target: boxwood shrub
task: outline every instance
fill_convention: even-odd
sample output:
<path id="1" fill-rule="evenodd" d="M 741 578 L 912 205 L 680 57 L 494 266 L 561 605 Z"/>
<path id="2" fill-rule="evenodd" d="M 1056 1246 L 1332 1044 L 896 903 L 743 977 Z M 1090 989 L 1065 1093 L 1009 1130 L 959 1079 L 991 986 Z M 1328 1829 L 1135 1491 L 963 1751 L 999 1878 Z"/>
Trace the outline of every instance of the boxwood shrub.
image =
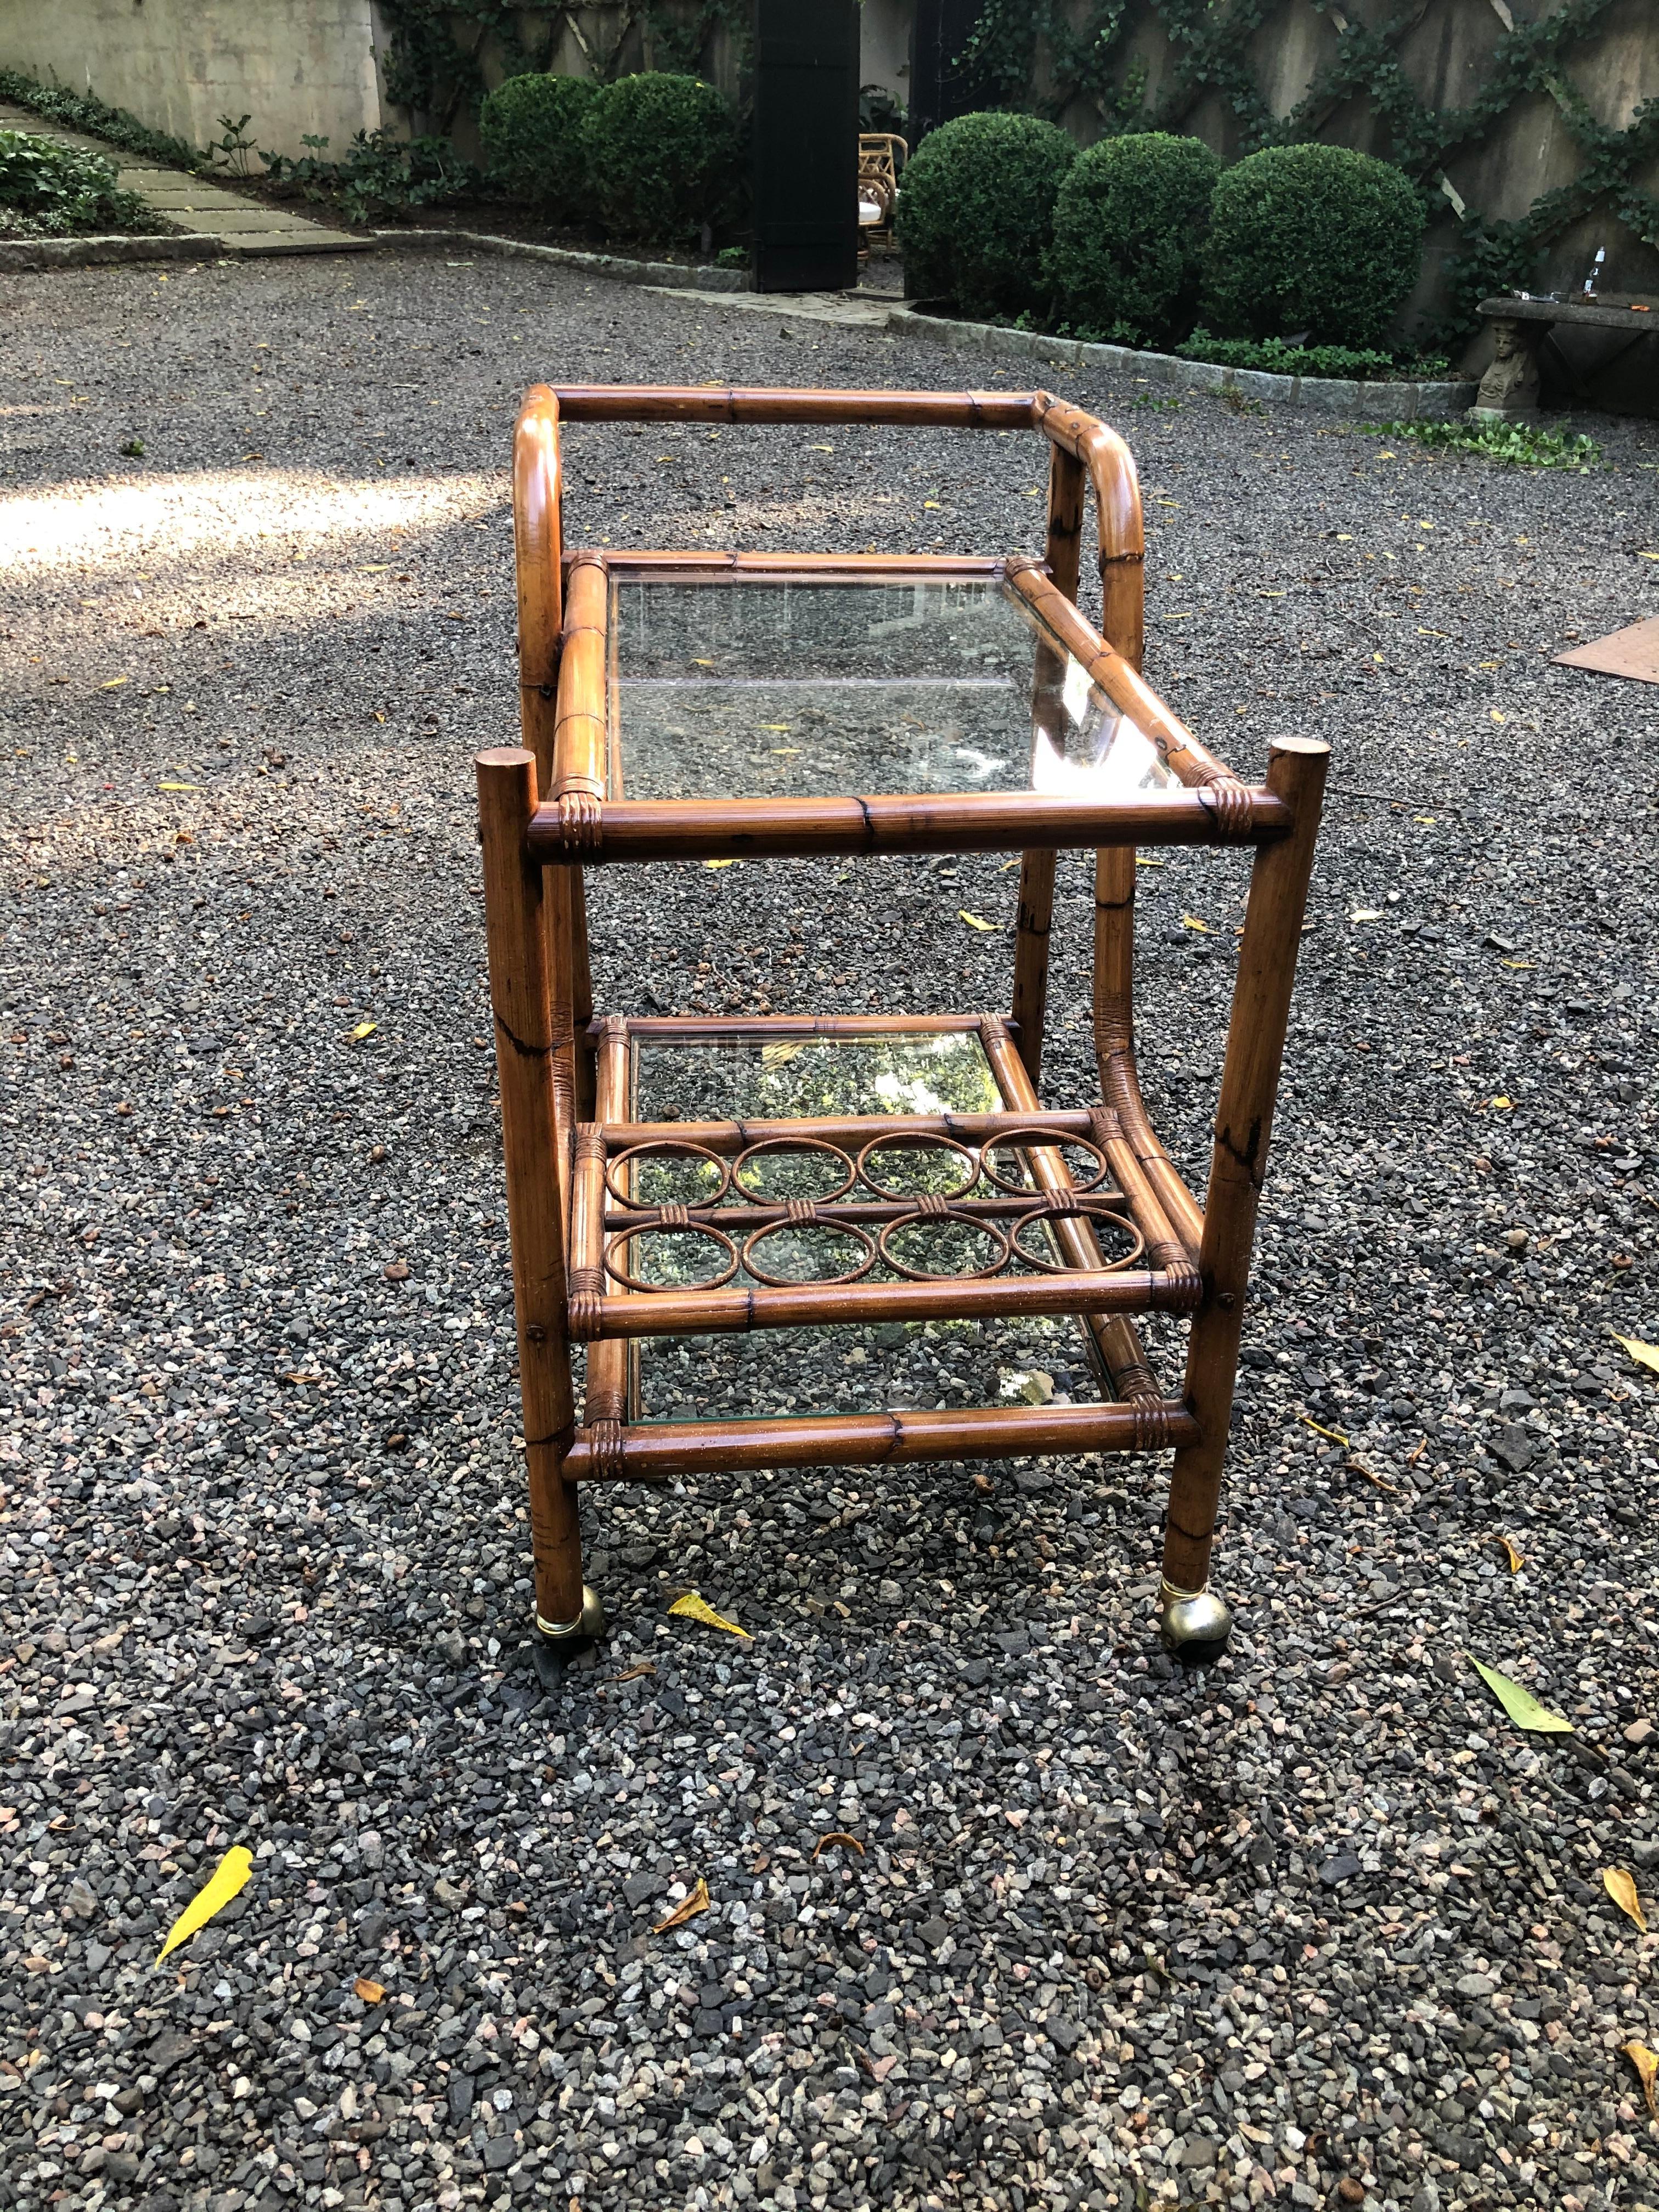
<path id="1" fill-rule="evenodd" d="M 1080 155 L 1060 185 L 1054 207 L 1053 242 L 1048 264 L 1056 315 L 1083 337 L 1163 349 L 1190 331 L 1197 306 L 1201 251 L 1221 161 L 1207 145 L 1195 137 L 1149 132 L 1102 139 Z"/>
<path id="2" fill-rule="evenodd" d="M 1028 115 L 988 112 L 957 117 L 927 134 L 905 167 L 897 198 L 895 234 L 904 259 L 906 289 L 912 296 L 947 299 L 969 319 L 1011 320 L 1042 307 L 1046 288 L 1044 265 L 1051 239 L 1056 193 L 1077 157 L 1075 143 L 1059 126 Z"/>
<path id="3" fill-rule="evenodd" d="M 115 166 L 101 155 L 18 131 L 0 129 L 0 234 L 62 235 L 99 232 L 146 233 L 161 230 L 162 224 L 137 194 L 118 188 Z"/>
<path id="4" fill-rule="evenodd" d="M 695 242 L 704 225 L 715 228 L 731 214 L 738 182 L 738 136 L 732 112 L 717 89 L 696 77 L 647 71 L 617 80 L 599 89 L 588 107 L 581 137 L 590 197 L 586 208 L 617 239 L 642 243 L 680 246 Z"/>
<path id="5" fill-rule="evenodd" d="M 514 194 L 563 216 L 577 213 L 588 162 L 582 137 L 589 111 L 601 88 L 591 79 L 546 74 L 527 74 L 509 78 L 486 95 L 480 107 L 480 136 L 488 168 Z"/>
<path id="6" fill-rule="evenodd" d="M 1364 349 L 1375 343 L 1416 280 L 1425 218 L 1416 195 L 1402 172 L 1374 157 L 1346 149 L 1310 143 L 1262 149 L 1224 172 L 1216 187 L 1204 260 L 1202 310 L 1205 324 L 1219 336 L 1261 338 L 1304 332 L 1309 342 Z"/>

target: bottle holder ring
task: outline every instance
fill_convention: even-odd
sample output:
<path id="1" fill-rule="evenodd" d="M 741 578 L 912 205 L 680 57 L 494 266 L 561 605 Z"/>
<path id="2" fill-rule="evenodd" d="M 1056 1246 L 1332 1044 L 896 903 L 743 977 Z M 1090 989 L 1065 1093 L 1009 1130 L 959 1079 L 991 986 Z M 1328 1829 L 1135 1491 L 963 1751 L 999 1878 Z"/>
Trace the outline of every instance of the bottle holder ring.
<path id="1" fill-rule="evenodd" d="M 857 1176 L 882 1200 L 915 1205 L 924 1195 L 935 1195 L 947 1201 L 966 1195 L 979 1180 L 981 1164 L 978 1153 L 952 1139 L 928 1134 L 912 1137 L 890 1132 L 870 1139 L 860 1152 L 857 1162 Z M 964 1167 L 963 1177 L 952 1188 L 934 1194 L 892 1188 L 881 1182 L 871 1168 L 872 1157 L 884 1152 L 929 1152 L 953 1155 Z"/>
<path id="2" fill-rule="evenodd" d="M 742 1247 L 742 1263 L 745 1271 L 761 1284 L 773 1288 L 793 1289 L 848 1285 L 861 1280 L 875 1264 L 879 1255 L 877 1242 L 867 1231 L 854 1224 L 837 1220 L 799 1224 L 786 1220 L 765 1224 L 750 1233 Z M 816 1232 L 856 1240 L 864 1249 L 864 1257 L 851 1269 L 832 1275 L 805 1277 L 778 1275 L 756 1261 L 755 1253 L 767 1238 L 786 1232 L 800 1235 Z"/>
<path id="3" fill-rule="evenodd" d="M 1016 1197 L 1035 1196 L 1033 1186 L 1016 1183 L 1006 1179 L 993 1164 L 993 1153 L 1008 1147 L 1042 1148 L 1063 1152 L 1077 1149 L 1089 1153 L 1097 1163 L 1097 1171 L 1091 1180 L 1080 1182 L 1073 1177 L 1071 1187 L 1079 1195 L 1098 1192 L 1109 1179 L 1109 1169 L 1103 1150 L 1091 1140 L 1078 1135 L 1060 1135 L 1036 1128 L 1014 1128 L 987 1140 L 981 1149 L 981 1170 L 986 1180 L 1000 1191 Z"/>
<path id="4" fill-rule="evenodd" d="M 767 1156 L 778 1157 L 793 1154 L 826 1158 L 841 1175 L 841 1180 L 827 1190 L 811 1194 L 813 1204 L 830 1204 L 845 1196 L 854 1187 L 859 1170 L 851 1156 L 827 1140 L 803 1136 L 765 1138 L 746 1147 L 738 1157 L 731 1168 L 731 1189 L 760 1205 L 783 1204 L 785 1200 L 772 1198 L 752 1188 L 744 1180 L 744 1172 L 751 1163 Z"/>
<path id="5" fill-rule="evenodd" d="M 647 1217 L 611 1237 L 605 1255 L 605 1273 L 629 1290 L 648 1295 L 697 1293 L 722 1289 L 734 1279 L 739 1264 L 739 1253 L 732 1238 L 724 1231 L 698 1220 L 665 1221 Z M 653 1283 L 638 1279 L 621 1258 L 633 1241 L 646 1235 L 695 1236 L 708 1239 L 727 1255 L 726 1264 L 721 1273 L 693 1282 Z"/>
<path id="6" fill-rule="evenodd" d="M 667 1140 L 633 1146 L 606 1161 L 604 1179 L 608 1194 L 621 1206 L 631 1212 L 649 1211 L 656 1202 L 629 1195 L 623 1176 L 629 1166 L 648 1159 L 669 1158 L 707 1163 L 719 1172 L 718 1186 L 708 1195 L 687 1202 L 700 1208 L 718 1204 L 731 1188 L 732 1171 L 731 1162 L 708 1148 L 686 1140 Z"/>
<path id="7" fill-rule="evenodd" d="M 1042 1272 L 1060 1274 L 1080 1272 L 1078 1264 L 1061 1258 L 1057 1260 L 1030 1250 L 1021 1241 L 1025 1231 L 1035 1226 L 1049 1226 L 1061 1219 L 1076 1219 L 1097 1229 L 1108 1225 L 1129 1238 L 1129 1249 L 1118 1256 L 1103 1259 L 1099 1267 L 1086 1270 L 1094 1273 L 1125 1271 L 1146 1254 L 1145 1236 L 1132 1220 L 1111 1209 L 1105 1202 L 1065 1195 L 1071 1202 L 1061 1208 L 1045 1203 L 1036 1206 L 1012 1223 L 1008 1237 L 1010 1257 Z"/>
<path id="8" fill-rule="evenodd" d="M 907 1279 L 916 1282 L 973 1281 L 995 1276 L 1008 1262 L 1011 1249 L 1009 1237 L 988 1218 L 953 1213 L 943 1204 L 937 1209 L 919 1210 L 887 1224 L 881 1231 L 877 1244 L 881 1260 Z M 933 1270 L 917 1267 L 896 1255 L 890 1242 L 896 1235 L 918 1228 L 940 1230 L 948 1226 L 983 1237 L 997 1247 L 995 1257 L 988 1264 L 979 1268 Z"/>

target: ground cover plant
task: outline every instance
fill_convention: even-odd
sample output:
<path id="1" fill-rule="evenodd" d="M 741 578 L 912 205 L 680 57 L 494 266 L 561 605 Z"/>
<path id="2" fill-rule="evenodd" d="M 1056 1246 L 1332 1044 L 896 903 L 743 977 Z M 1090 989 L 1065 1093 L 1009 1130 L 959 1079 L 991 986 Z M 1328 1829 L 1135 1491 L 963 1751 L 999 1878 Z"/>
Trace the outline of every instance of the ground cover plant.
<path id="1" fill-rule="evenodd" d="M 89 93 L 74 93 L 60 86 L 45 84 L 22 72 L 0 68 L 0 98 L 27 108 L 46 118 L 100 137 L 131 152 L 144 155 L 162 165 L 192 169 L 205 164 L 206 155 L 175 137 L 153 130 L 128 111 L 108 104 Z"/>
<path id="2" fill-rule="evenodd" d="M 1297 345 L 1281 339 L 1229 339 L 1218 337 L 1200 327 L 1170 349 L 1178 357 L 1227 367 L 1294 376 L 1375 381 L 1443 379 L 1450 374 L 1450 362 L 1444 356 L 1397 356 L 1386 350 L 1328 345 Z"/>
<path id="3" fill-rule="evenodd" d="M 118 187 L 114 164 L 98 154 L 25 133 L 0 130 L 0 235 L 62 236 L 100 232 L 155 232 L 163 226 L 138 195 Z"/>
<path id="4" fill-rule="evenodd" d="M 482 181 L 477 168 L 460 156 L 448 139 L 427 136 L 406 141 L 384 127 L 371 133 L 358 130 L 342 159 L 328 157 L 329 137 L 306 135 L 301 141 L 310 151 L 297 158 L 262 152 L 270 181 L 298 191 L 309 201 L 337 200 L 349 221 L 362 224 L 385 215 L 400 216 L 422 207 L 442 204 L 477 192 Z"/>
<path id="5" fill-rule="evenodd" d="M 1566 469 L 1586 474 L 1603 464 L 1601 447 L 1589 435 L 1524 423 L 1504 422 L 1401 422 L 1361 426 L 1371 434 L 1407 441 L 1437 450 L 1467 453 L 1513 465 L 1539 468 Z"/>

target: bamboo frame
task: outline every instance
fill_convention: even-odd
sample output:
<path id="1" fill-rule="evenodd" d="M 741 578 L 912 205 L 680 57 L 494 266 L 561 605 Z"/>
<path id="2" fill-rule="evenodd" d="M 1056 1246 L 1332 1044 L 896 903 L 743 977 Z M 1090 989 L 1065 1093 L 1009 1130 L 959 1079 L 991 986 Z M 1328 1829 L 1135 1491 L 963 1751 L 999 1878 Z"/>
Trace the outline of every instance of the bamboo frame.
<path id="1" fill-rule="evenodd" d="M 575 1490 L 581 1481 L 686 1477 L 709 1469 L 1176 1448 L 1164 1561 L 1166 1597 L 1189 1607 L 1208 1577 L 1251 1248 L 1326 767 L 1322 745 L 1281 740 L 1261 787 L 1237 779 L 1144 682 L 1143 518 L 1133 459 L 1115 432 L 1052 394 L 541 386 L 529 393 L 514 448 L 525 750 L 480 756 L 479 792 L 541 1626 L 568 1635 L 582 1616 Z M 607 777 L 610 578 L 766 581 L 896 574 L 1001 579 L 1037 625 L 1034 729 L 1072 659 L 1157 744 L 1177 787 L 1099 804 L 1027 793 L 631 803 Z M 1006 849 L 1023 854 L 1011 1015 L 592 1018 L 582 869 L 590 865 L 678 858 Z M 1039 432 L 1050 449 L 1045 558 L 562 551 L 561 421 L 885 424 Z M 657 1425 L 639 1421 L 638 1349 L 647 1336 L 1007 1314 L 1077 1314 L 1118 1397 L 1109 1404 Z M 1156 1138 L 1140 1097 L 1133 1037 L 1134 850 L 1139 843 L 1246 843 L 1255 848 L 1207 1194 L 1201 1207 Z M 997 1113 L 649 1123 L 633 1118 L 633 1044 L 978 1031 L 1002 1097 Z M 647 1228 L 711 1230 L 726 1254 L 771 1226 L 810 1221 L 872 1237 L 940 1212 L 991 1228 L 994 1243 L 1040 1221 L 1053 1240 L 1030 1272 L 868 1281 L 866 1259 L 836 1280 L 729 1282 L 670 1290 L 622 1281 L 611 1254 Z M 860 1194 L 855 1174 L 815 1206 L 731 1193 L 720 1206 L 645 1208 L 606 1163 L 651 1146 L 699 1146 L 720 1160 L 778 1140 L 861 1149 L 897 1132 L 969 1148 L 1016 1138 L 1034 1185 L 974 1196 L 978 1165 L 956 1200 Z M 1056 851 L 1064 845 L 1097 850 L 1094 1008 L 1103 1105 L 1045 1110 L 1039 1094 Z M 1150 1310 L 1194 1316 L 1182 1399 L 1159 1391 L 1131 1316 Z M 1103 613 L 1098 634 L 1076 610 L 1085 500 L 1093 492 Z M 1062 1146 L 1080 1139 L 1103 1164 L 1095 1184 L 1076 1184 Z M 587 1342 L 584 1422 L 575 1426 L 569 1345 Z M 1093 1224 L 1109 1218 L 1132 1238 L 1121 1265 L 1109 1263 Z"/>

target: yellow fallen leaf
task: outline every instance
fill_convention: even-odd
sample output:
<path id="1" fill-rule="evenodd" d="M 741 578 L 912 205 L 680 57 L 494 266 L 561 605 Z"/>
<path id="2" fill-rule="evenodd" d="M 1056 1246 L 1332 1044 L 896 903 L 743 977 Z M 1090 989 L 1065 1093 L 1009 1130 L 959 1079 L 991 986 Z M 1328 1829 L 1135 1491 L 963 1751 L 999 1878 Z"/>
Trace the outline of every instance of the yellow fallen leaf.
<path id="1" fill-rule="evenodd" d="M 832 453 L 835 449 L 832 445 L 825 444 L 814 444 L 809 448 L 816 453 Z"/>
<path id="2" fill-rule="evenodd" d="M 1431 815 L 1419 815 L 1413 817 L 1414 823 L 1419 826 L 1437 826 L 1437 817 Z"/>
<path id="3" fill-rule="evenodd" d="M 1137 854 L 1135 863 L 1138 867 L 1152 868 L 1156 869 L 1164 867 L 1168 864 L 1159 859 Z"/>
<path id="4" fill-rule="evenodd" d="M 200 787 L 192 782 L 175 781 L 162 781 L 157 787 L 162 792 L 184 792 L 198 790 Z"/>
<path id="5" fill-rule="evenodd" d="M 1467 1655 L 1480 1676 L 1492 1691 L 1511 1721 L 1520 1729 L 1541 1733 L 1574 1733 L 1573 1723 L 1541 1705 L 1528 1690 L 1498 1670 Z"/>
<path id="6" fill-rule="evenodd" d="M 1616 1335 L 1616 1339 L 1633 1360 L 1659 1373 L 1659 1347 L 1621 1335 Z"/>
<path id="7" fill-rule="evenodd" d="M 1659 2075 L 1659 2055 L 1638 2041 L 1632 2039 L 1621 2045 L 1621 2053 L 1630 2060 L 1640 2082 L 1651 2119 L 1659 2120 L 1659 2105 L 1656 2104 L 1656 2075 Z"/>
<path id="8" fill-rule="evenodd" d="M 940 505 L 939 501 L 930 500 L 925 500 L 923 503 L 924 510 L 938 510 Z"/>
<path id="9" fill-rule="evenodd" d="M 711 1902 L 705 1878 L 700 1877 L 686 1899 L 662 1921 L 653 1925 L 652 1932 L 657 1934 L 674 1929 L 710 1909 Z"/>
<path id="10" fill-rule="evenodd" d="M 357 1024 L 349 1033 L 351 1041 L 359 1042 L 374 1033 L 378 1028 L 378 1023 L 373 1020 L 366 1020 Z"/>
<path id="11" fill-rule="evenodd" d="M 1190 930 L 1201 933 L 1211 933 L 1211 926 L 1202 920 L 1191 915 L 1183 912 L 1181 917 L 1182 926 Z"/>
<path id="12" fill-rule="evenodd" d="M 1295 1413 L 1296 1418 L 1320 1435 L 1348 1449 L 1352 1449 L 1350 1439 L 1346 1435 L 1324 1426 L 1297 1409 Z"/>
<path id="13" fill-rule="evenodd" d="M 1507 1534 L 1499 1534 L 1497 1540 L 1504 1552 L 1511 1574 L 1519 1572 L 1524 1565 L 1524 1559 L 1513 1541 Z"/>
<path id="14" fill-rule="evenodd" d="M 763 729 L 769 733 L 786 734 L 790 732 L 792 726 L 781 724 L 768 724 L 760 726 Z"/>
<path id="15" fill-rule="evenodd" d="M 693 659 L 691 665 L 704 668 L 713 668 L 715 663 L 711 659 Z"/>
<path id="16" fill-rule="evenodd" d="M 1445 638 L 1449 634 L 1419 625 L 1417 629 L 1417 634 L 1421 635 L 1437 638 Z"/>
<path id="17" fill-rule="evenodd" d="M 1490 711 L 1491 718 L 1494 724 L 1501 726 L 1506 723 L 1507 717 L 1498 710 L 1493 709 Z"/>
<path id="18" fill-rule="evenodd" d="M 1515 959 L 1504 959 L 1499 963 L 1508 969 L 1521 970 L 1529 970 L 1534 968 L 1536 963 L 1527 960 Z"/>
<path id="19" fill-rule="evenodd" d="M 1604 1887 L 1613 1902 L 1644 1934 L 1648 1932 L 1648 1926 L 1632 1874 L 1622 1869 L 1605 1869 L 1601 1876 Z"/>
<path id="20" fill-rule="evenodd" d="M 691 1592 L 678 1599 L 668 1609 L 671 1615 L 691 1620 L 704 1625 L 715 1627 L 745 1639 L 750 1639 L 750 1632 L 714 1610 L 700 1595 Z"/>
<path id="21" fill-rule="evenodd" d="M 1513 1103 L 1507 1096 L 1499 1095 L 1493 1097 L 1489 1103 L 1491 1108 L 1495 1110 L 1511 1110 Z"/>
<path id="22" fill-rule="evenodd" d="M 128 683 L 131 679 L 129 675 L 123 675 L 114 678 L 106 680 L 100 684 L 100 688 L 107 689 L 119 688 Z"/>
<path id="23" fill-rule="evenodd" d="M 804 1042 L 798 1041 L 778 1041 L 763 1044 L 760 1060 L 763 1068 L 775 1068 L 788 1064 L 804 1049 Z"/>
<path id="24" fill-rule="evenodd" d="M 172 1925 L 157 1958 L 157 1965 L 233 1900 L 246 1886 L 252 1872 L 252 1855 L 244 1846 L 232 1846 L 222 1856 L 212 1875 Z"/>
<path id="25" fill-rule="evenodd" d="M 958 917 L 972 929 L 982 933 L 993 933 L 998 926 L 965 909 L 961 909 Z"/>
<path id="26" fill-rule="evenodd" d="M 366 2004 L 377 2005 L 384 2000 L 386 1993 L 384 1987 L 370 1978 L 360 1976 L 354 1981 L 354 1994 Z"/>
<path id="27" fill-rule="evenodd" d="M 814 1863 L 828 1847 L 850 1848 L 861 1856 L 866 1856 L 865 1847 L 856 1838 L 846 1832 L 830 1832 L 820 1837 L 813 1855 Z"/>
<path id="28" fill-rule="evenodd" d="M 708 870 L 720 870 L 738 864 L 734 858 L 712 858 L 705 860 L 704 865 Z"/>
<path id="29" fill-rule="evenodd" d="M 389 569 L 390 563 L 380 563 L 377 564 L 358 564 L 360 573 L 383 573 Z"/>

